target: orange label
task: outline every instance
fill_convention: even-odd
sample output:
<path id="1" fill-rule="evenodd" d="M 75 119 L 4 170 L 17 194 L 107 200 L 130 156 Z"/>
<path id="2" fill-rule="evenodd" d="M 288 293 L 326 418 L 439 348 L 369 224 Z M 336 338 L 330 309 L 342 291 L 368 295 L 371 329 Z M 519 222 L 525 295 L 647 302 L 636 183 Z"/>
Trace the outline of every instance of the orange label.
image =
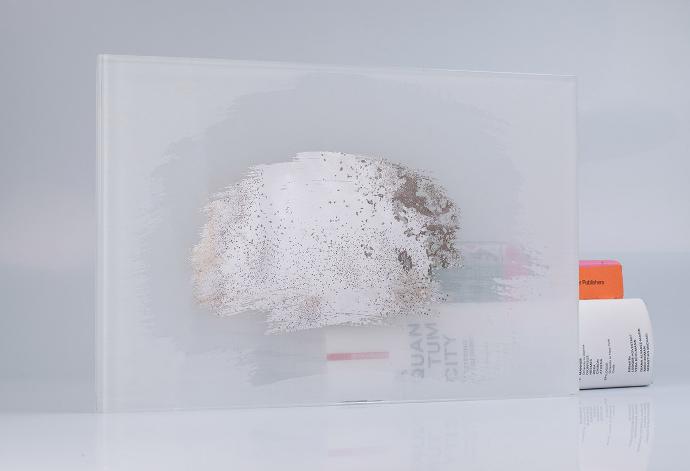
<path id="1" fill-rule="evenodd" d="M 579 298 L 583 300 L 586 299 L 616 299 L 623 298 L 624 291 L 623 286 L 622 266 L 619 262 L 612 260 L 582 260 L 579 264 Z"/>

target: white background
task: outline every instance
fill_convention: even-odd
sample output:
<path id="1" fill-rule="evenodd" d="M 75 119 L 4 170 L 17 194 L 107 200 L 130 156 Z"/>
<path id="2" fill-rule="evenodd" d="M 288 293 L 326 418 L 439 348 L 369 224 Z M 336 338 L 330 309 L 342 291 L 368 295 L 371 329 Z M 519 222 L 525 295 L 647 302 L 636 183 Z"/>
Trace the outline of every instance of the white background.
<path id="1" fill-rule="evenodd" d="M 93 407 L 93 341 L 96 133 L 96 54 L 107 53 L 295 61 L 355 65 L 428 67 L 577 75 L 579 92 L 580 257 L 618 258 L 624 264 L 626 295 L 643 297 L 650 308 L 658 346 L 657 383 L 662 386 L 690 381 L 686 336 L 690 323 L 686 293 L 690 270 L 690 2 L 684 1 L 505 1 L 406 2 L 396 1 L 294 1 L 290 2 L 176 1 L 0 1 L 0 409 L 88 410 Z"/>

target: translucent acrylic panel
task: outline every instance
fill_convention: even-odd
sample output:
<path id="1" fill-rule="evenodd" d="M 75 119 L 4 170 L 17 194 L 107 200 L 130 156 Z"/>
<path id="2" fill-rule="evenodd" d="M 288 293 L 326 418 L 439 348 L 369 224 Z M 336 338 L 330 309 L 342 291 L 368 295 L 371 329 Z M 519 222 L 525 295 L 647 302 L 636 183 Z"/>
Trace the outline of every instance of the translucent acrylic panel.
<path id="1" fill-rule="evenodd" d="M 98 342 L 98 389 L 101 410 L 126 410 L 336 403 L 354 401 L 409 401 L 569 394 L 577 389 L 577 264 L 575 170 L 575 84 L 572 78 L 433 70 L 366 69 L 233 61 L 106 56 L 100 57 L 100 193 Z"/>

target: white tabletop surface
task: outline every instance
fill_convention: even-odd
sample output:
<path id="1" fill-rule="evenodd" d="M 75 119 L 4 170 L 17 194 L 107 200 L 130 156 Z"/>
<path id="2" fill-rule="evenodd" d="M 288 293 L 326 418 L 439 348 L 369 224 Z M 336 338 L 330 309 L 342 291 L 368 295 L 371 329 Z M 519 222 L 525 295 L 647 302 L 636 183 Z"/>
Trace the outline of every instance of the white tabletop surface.
<path id="1" fill-rule="evenodd" d="M 247 470 L 261 469 L 284 470 L 434 470 L 438 469 L 487 470 L 642 470 L 687 469 L 690 465 L 690 386 L 653 386 L 640 388 L 582 391 L 578 397 L 397 404 L 357 404 L 341 406 L 112 414 L 34 414 L 20 413 L 0 415 L 0 469 L 99 470 Z"/>

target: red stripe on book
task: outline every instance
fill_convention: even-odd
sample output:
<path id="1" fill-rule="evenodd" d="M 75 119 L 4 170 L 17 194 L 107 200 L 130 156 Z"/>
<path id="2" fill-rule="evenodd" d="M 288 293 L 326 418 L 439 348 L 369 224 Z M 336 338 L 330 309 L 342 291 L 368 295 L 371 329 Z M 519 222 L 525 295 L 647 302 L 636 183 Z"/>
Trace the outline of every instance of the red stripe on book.
<path id="1" fill-rule="evenodd" d="M 344 352 L 340 353 L 331 353 L 327 354 L 327 360 L 330 361 L 361 360 L 382 359 L 386 359 L 390 356 L 388 352 Z"/>

